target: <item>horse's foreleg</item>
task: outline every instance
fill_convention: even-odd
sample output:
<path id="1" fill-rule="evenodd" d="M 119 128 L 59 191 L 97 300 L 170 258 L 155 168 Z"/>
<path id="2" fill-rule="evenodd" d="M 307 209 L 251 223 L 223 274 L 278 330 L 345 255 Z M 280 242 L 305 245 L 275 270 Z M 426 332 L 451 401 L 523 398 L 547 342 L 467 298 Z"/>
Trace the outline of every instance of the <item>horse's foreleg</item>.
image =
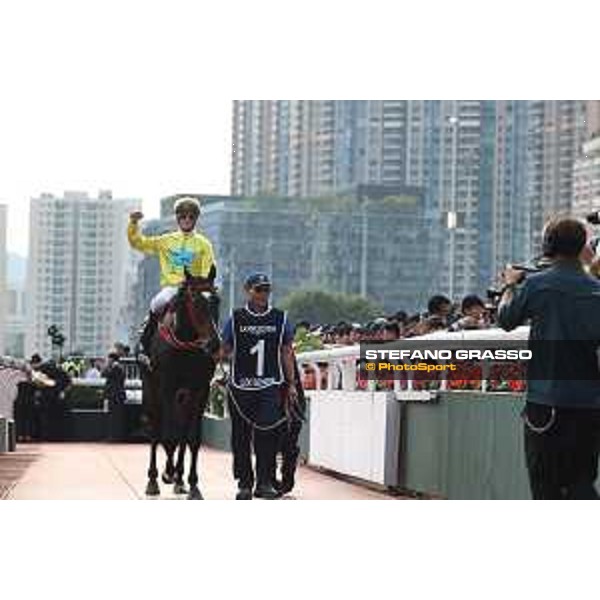
<path id="1" fill-rule="evenodd" d="M 176 444 L 170 441 L 164 443 L 164 447 L 167 457 L 165 469 L 162 475 L 162 481 L 166 484 L 170 484 L 174 483 L 175 476 L 174 453 L 175 455 Z"/>
<path id="2" fill-rule="evenodd" d="M 200 441 L 198 440 L 190 443 L 191 460 L 188 481 L 190 486 L 190 490 L 188 495 L 188 499 L 193 500 L 202 500 L 203 497 L 198 486 L 197 461 L 200 447 Z"/>
<path id="3" fill-rule="evenodd" d="M 154 437 L 151 442 L 150 457 L 150 463 L 148 471 L 148 481 L 146 489 L 146 496 L 156 496 L 160 494 L 160 489 L 157 480 L 158 476 L 158 472 L 156 464 L 156 458 L 158 442 Z"/>
<path id="4" fill-rule="evenodd" d="M 183 494 L 187 493 L 184 483 L 183 479 L 184 471 L 184 458 L 186 445 L 185 440 L 181 440 L 179 444 L 178 449 L 177 462 L 175 468 L 175 477 L 174 494 Z"/>

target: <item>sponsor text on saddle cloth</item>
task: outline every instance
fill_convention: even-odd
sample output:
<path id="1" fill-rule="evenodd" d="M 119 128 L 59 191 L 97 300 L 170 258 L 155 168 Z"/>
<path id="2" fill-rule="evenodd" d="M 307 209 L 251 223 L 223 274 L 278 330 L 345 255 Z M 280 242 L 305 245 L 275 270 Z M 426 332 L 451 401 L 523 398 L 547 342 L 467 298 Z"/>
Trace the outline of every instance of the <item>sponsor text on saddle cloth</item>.
<path id="1" fill-rule="evenodd" d="M 234 310 L 232 314 L 233 343 L 234 347 L 233 355 L 231 384 L 237 389 L 247 391 L 256 391 L 275 386 L 279 386 L 285 381 L 281 361 L 281 352 L 287 320 L 286 313 L 278 309 L 270 307 L 265 313 L 254 313 L 247 307 Z"/>

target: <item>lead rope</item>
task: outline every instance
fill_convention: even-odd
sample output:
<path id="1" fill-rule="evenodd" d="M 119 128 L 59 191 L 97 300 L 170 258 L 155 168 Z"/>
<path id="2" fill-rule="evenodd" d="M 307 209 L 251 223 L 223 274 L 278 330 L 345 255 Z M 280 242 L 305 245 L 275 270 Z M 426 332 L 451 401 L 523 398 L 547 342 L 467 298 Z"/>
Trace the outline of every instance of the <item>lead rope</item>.
<path id="1" fill-rule="evenodd" d="M 223 382 L 216 384 L 224 388 L 226 396 L 231 402 L 244 422 L 253 428 L 260 431 L 270 431 L 279 427 L 285 423 L 290 427 L 291 417 L 287 403 L 285 409 L 285 416 L 273 423 L 267 426 L 260 425 L 245 414 L 241 409 L 231 389 L 227 374 L 222 361 L 220 359 L 216 370 L 219 369 L 221 374 L 219 380 Z"/>
<path id="2" fill-rule="evenodd" d="M 287 409 L 286 411 L 286 415 L 272 424 L 267 426 L 260 425 L 248 417 L 241 409 L 233 393 L 228 385 L 226 385 L 226 392 L 228 397 L 231 401 L 237 411 L 244 421 L 253 428 L 260 431 L 270 431 L 275 429 L 286 423 L 289 425 L 289 418 Z"/>

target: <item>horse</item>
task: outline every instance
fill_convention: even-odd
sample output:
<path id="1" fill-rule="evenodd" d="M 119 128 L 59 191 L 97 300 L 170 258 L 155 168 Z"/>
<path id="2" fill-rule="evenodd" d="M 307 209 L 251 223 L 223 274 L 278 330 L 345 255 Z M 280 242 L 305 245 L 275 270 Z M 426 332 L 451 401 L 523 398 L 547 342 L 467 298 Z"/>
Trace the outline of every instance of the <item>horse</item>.
<path id="1" fill-rule="evenodd" d="M 220 339 L 212 313 L 211 299 L 215 298 L 212 280 L 191 276 L 186 269 L 184 281 L 180 285 L 175 297 L 160 320 L 158 327 L 150 343 L 150 367 L 142 370 L 143 409 L 148 421 L 150 437 L 150 458 L 146 495 L 151 497 L 160 495 L 157 464 L 157 447 L 162 444 L 167 456 L 166 468 L 162 475 L 162 483 L 173 483 L 175 494 L 188 494 L 187 498 L 193 500 L 204 499 L 198 486 L 197 460 L 201 443 L 201 423 L 208 401 L 210 386 L 216 365 L 213 355 L 220 347 Z M 190 449 L 191 457 L 188 479 L 189 491 L 184 486 L 184 459 L 186 448 Z M 175 451 L 178 459 L 174 462 Z"/>

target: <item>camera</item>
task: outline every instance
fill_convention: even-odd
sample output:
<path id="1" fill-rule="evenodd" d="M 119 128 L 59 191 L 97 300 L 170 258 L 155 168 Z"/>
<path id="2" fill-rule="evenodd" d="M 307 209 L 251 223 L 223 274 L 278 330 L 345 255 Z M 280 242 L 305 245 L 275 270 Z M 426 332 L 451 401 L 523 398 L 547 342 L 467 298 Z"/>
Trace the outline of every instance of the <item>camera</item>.
<path id="1" fill-rule="evenodd" d="M 515 264 L 511 265 L 512 268 L 523 272 L 523 279 L 528 275 L 526 274 L 538 273 L 552 266 L 553 262 L 550 257 L 543 255 L 533 259 L 530 263 L 520 264 Z M 504 292 L 507 286 L 502 286 L 501 288 L 491 287 L 486 290 L 486 297 L 493 303 L 497 303 Z"/>
<path id="2" fill-rule="evenodd" d="M 593 225 L 600 225 L 600 211 L 594 211 L 594 212 L 587 214 L 585 218 L 587 222 Z"/>

